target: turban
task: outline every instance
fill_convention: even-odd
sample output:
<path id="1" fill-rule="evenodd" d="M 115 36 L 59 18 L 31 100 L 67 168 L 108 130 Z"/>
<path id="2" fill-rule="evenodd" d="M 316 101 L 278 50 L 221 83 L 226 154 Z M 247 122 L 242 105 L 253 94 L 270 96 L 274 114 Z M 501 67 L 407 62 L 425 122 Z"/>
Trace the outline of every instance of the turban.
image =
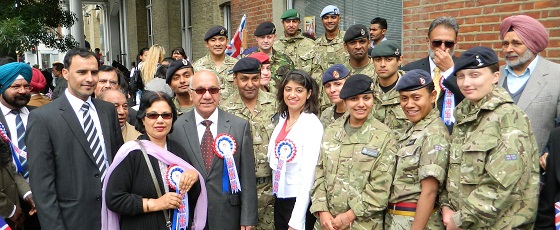
<path id="1" fill-rule="evenodd" d="M 30 82 L 32 77 L 32 71 L 30 66 L 24 63 L 17 62 L 8 63 L 0 66 L 0 94 L 4 92 L 7 88 L 11 86 L 14 81 L 20 76 L 24 78 L 28 82 Z"/>
<path id="2" fill-rule="evenodd" d="M 504 19 L 500 26 L 500 35 L 502 40 L 504 39 L 505 35 L 508 31 L 513 30 L 520 38 L 525 45 L 534 53 L 538 53 L 542 51 L 548 46 L 549 36 L 544 26 L 539 22 L 535 19 L 529 16 L 523 15 L 515 15 Z"/>
<path id="3" fill-rule="evenodd" d="M 46 85 L 46 80 L 43 74 L 39 69 L 33 68 L 32 69 L 32 76 L 30 84 L 31 87 L 33 88 L 32 91 L 37 91 L 42 92 Z"/>

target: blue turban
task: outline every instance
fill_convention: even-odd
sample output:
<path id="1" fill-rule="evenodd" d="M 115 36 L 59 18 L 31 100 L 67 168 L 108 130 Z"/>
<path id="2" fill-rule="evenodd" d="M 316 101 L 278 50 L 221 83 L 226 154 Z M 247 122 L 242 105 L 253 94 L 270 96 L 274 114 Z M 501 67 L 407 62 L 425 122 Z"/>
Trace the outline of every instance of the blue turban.
<path id="1" fill-rule="evenodd" d="M 0 94 L 4 93 L 5 90 L 10 87 L 17 77 L 21 75 L 27 82 L 31 82 L 32 74 L 32 70 L 30 66 L 24 63 L 16 62 L 11 62 L 13 63 L 8 63 L 0 66 Z"/>

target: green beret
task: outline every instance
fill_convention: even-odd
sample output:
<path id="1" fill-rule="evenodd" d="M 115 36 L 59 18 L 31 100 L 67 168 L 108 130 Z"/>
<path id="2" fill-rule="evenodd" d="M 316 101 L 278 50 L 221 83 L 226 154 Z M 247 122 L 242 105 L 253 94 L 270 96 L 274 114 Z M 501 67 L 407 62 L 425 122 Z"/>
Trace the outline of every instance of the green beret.
<path id="1" fill-rule="evenodd" d="M 204 41 L 208 41 L 211 38 L 215 36 L 223 36 L 227 38 L 228 36 L 227 32 L 228 33 L 226 28 L 222 26 L 214 26 L 210 28 L 205 35 L 204 40 Z"/>
<path id="2" fill-rule="evenodd" d="M 346 32 L 343 39 L 343 40 L 346 44 L 346 42 L 358 39 L 365 38 L 369 38 L 369 29 L 365 26 L 361 24 L 358 24 L 351 26 Z"/>
<path id="3" fill-rule="evenodd" d="M 386 40 L 388 41 L 384 41 L 377 45 L 373 48 L 370 54 L 370 57 L 399 57 L 403 55 L 401 52 L 400 46 L 396 41 Z"/>
<path id="4" fill-rule="evenodd" d="M 291 19 L 296 19 L 300 20 L 300 14 L 294 9 L 289 9 L 283 13 L 281 17 L 282 20 Z"/>
<path id="5" fill-rule="evenodd" d="M 276 33 L 275 25 L 271 22 L 264 22 L 260 24 L 259 24 L 256 29 L 254 33 L 255 36 L 262 36 Z"/>
<path id="6" fill-rule="evenodd" d="M 372 83 L 373 83 L 372 79 L 368 76 L 363 74 L 357 74 L 349 77 L 348 78 L 344 84 L 339 94 L 339 97 L 344 100 L 351 97 L 361 94 L 373 93 L 372 87 Z"/>
<path id="7" fill-rule="evenodd" d="M 261 63 L 258 59 L 250 57 L 246 57 L 239 60 L 234 66 L 232 70 L 235 73 L 239 72 L 242 73 L 246 73 L 250 74 L 261 73 Z"/>

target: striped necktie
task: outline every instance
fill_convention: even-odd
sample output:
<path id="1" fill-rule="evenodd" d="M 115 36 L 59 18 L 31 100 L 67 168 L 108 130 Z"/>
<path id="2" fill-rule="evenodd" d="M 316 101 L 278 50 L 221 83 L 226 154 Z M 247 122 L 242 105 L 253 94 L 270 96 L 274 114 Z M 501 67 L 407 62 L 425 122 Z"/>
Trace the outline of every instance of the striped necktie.
<path id="1" fill-rule="evenodd" d="M 107 165 L 104 154 L 103 155 L 100 139 L 98 135 L 97 130 L 93 121 L 90 115 L 89 111 L 90 105 L 86 102 L 82 105 L 83 115 L 83 128 L 85 133 L 91 149 L 93 153 L 93 157 L 98 168 L 100 172 L 101 178 L 100 176 L 102 182 L 106 174 L 107 169 Z"/>
<path id="2" fill-rule="evenodd" d="M 22 151 L 26 151 L 25 138 L 25 127 L 23 124 L 22 118 L 21 118 L 19 110 L 12 110 L 11 113 L 15 115 L 16 115 L 16 117 L 15 122 L 16 120 L 17 144 L 18 148 Z M 26 179 L 29 175 L 29 173 L 27 165 L 27 159 L 21 155 L 19 153 L 18 155 L 18 159 L 21 165 L 22 171 L 21 173 Z"/>

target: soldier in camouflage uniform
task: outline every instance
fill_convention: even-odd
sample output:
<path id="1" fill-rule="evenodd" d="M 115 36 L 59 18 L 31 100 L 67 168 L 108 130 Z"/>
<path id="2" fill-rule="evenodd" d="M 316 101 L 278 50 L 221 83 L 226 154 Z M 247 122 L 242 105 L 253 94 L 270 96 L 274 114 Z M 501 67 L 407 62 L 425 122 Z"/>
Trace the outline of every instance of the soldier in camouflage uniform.
<path id="1" fill-rule="evenodd" d="M 328 96 L 330 103 L 335 104 L 322 111 L 320 118 L 321 124 L 322 122 L 324 128 L 338 120 L 343 119 L 348 114 L 344 100 L 339 97 L 340 91 L 345 83 L 346 79 L 349 75 L 349 71 L 344 65 L 340 64 L 335 64 L 326 70 L 323 76 L 322 80 L 322 84 L 326 94 Z"/>
<path id="2" fill-rule="evenodd" d="M 512 99 L 504 89 L 496 85 L 499 78 L 498 58 L 492 49 L 485 47 L 474 47 L 464 52 L 455 63 L 455 74 L 458 85 L 465 98 L 456 108 L 454 116 L 456 121 L 451 138 L 451 143 L 447 183 L 441 198 L 443 220 L 448 229 L 460 228 L 465 229 L 532 229 L 536 217 L 539 187 L 538 147 L 527 116 L 521 109 L 514 104 Z"/>
<path id="3" fill-rule="evenodd" d="M 242 57 L 246 57 L 253 53 L 262 52 L 268 55 L 269 57 L 270 70 L 272 74 L 270 83 L 266 87 L 274 96 L 277 92 L 276 85 L 280 83 L 285 73 L 289 70 L 293 70 L 295 66 L 292 60 L 285 54 L 274 49 L 273 45 L 276 39 L 276 32 L 275 25 L 270 22 L 262 22 L 256 29 L 254 33 L 257 43 L 258 47 L 253 47 L 248 49 L 243 52 Z"/>
<path id="4" fill-rule="evenodd" d="M 177 114 L 181 115 L 193 109 L 193 103 L 190 97 L 190 77 L 194 74 L 193 67 L 189 61 L 185 59 L 180 59 L 174 61 L 170 64 L 166 74 L 166 82 L 172 90 L 175 95 L 173 98 L 173 102 L 177 109 Z"/>
<path id="5" fill-rule="evenodd" d="M 207 31 L 204 39 L 209 52 L 207 55 L 199 59 L 193 63 L 194 70 L 197 71 L 205 69 L 212 71 L 219 77 L 221 85 L 220 88 L 220 94 L 221 98 L 227 98 L 236 91 L 233 81 L 233 76 L 231 70 L 237 61 L 238 60 L 225 54 L 228 40 L 227 35 L 227 30 L 221 26 L 214 26 Z"/>
<path id="6" fill-rule="evenodd" d="M 352 75 L 346 81 L 339 96 L 345 100 L 349 113 L 349 118 L 337 121 L 326 128 L 318 164 L 315 171 L 316 175 L 314 184 L 311 190 L 312 205 L 309 210 L 320 218 L 314 227 L 317 229 L 368 229 L 383 229 L 383 214 L 387 206 L 391 184 L 395 168 L 396 139 L 390 129 L 372 116 L 371 111 L 373 104 L 372 81 L 367 75 Z"/>
<path id="7" fill-rule="evenodd" d="M 277 103 L 273 96 L 259 89 L 259 83 L 261 63 L 257 59 L 251 58 L 244 58 L 239 60 L 233 68 L 234 74 L 234 83 L 238 89 L 238 92 L 220 103 L 220 107 L 226 111 L 249 121 L 251 128 L 255 158 L 258 204 L 258 223 L 255 229 L 262 229 L 264 230 L 273 229 L 273 210 L 274 198 L 272 195 L 272 171 L 267 161 L 267 155 L 269 139 L 275 126 L 271 120 L 276 112 Z"/>
<path id="8" fill-rule="evenodd" d="M 403 134 L 405 130 L 409 128 L 411 124 L 407 119 L 400 105 L 399 98 L 399 93 L 394 89 L 397 82 L 404 72 L 398 68 L 402 62 L 402 55 L 400 45 L 394 41 L 386 41 L 374 47 L 370 55 L 374 65 L 378 81 L 374 85 L 374 96 L 375 100 L 374 105 L 374 115 L 377 119 L 385 124 L 394 131 L 397 137 Z"/>
<path id="9" fill-rule="evenodd" d="M 374 66 L 367 52 L 369 45 L 369 38 L 368 29 L 364 25 L 358 24 L 350 27 L 346 32 L 344 36 L 344 46 L 349 55 L 349 59 L 343 64 L 350 70 L 351 75 L 359 74 L 363 74 L 369 76 L 375 84 L 377 77 L 375 71 Z"/>
<path id="10" fill-rule="evenodd" d="M 284 30 L 284 35 L 274 42 L 274 50 L 284 53 L 293 61 L 295 68 L 303 70 L 310 74 L 312 69 L 313 59 L 315 55 L 314 41 L 303 36 L 300 32 L 299 26 L 300 24 L 300 16 L 298 12 L 292 8 L 283 13 L 281 17 Z"/>
<path id="11" fill-rule="evenodd" d="M 397 164 L 389 200 L 388 211 L 385 216 L 386 229 L 395 230 L 424 229 L 445 229 L 441 218 L 441 214 L 437 209 L 436 201 L 438 195 L 443 190 L 448 160 L 449 142 L 449 134 L 447 128 L 439 117 L 437 108 L 433 108 L 436 96 L 435 87 L 430 74 L 426 70 L 413 70 L 402 76 L 394 88 L 400 95 L 400 105 L 409 120 L 413 124 L 399 139 L 398 143 L 399 149 L 397 153 Z M 374 50 L 380 46 L 374 46 Z"/>

